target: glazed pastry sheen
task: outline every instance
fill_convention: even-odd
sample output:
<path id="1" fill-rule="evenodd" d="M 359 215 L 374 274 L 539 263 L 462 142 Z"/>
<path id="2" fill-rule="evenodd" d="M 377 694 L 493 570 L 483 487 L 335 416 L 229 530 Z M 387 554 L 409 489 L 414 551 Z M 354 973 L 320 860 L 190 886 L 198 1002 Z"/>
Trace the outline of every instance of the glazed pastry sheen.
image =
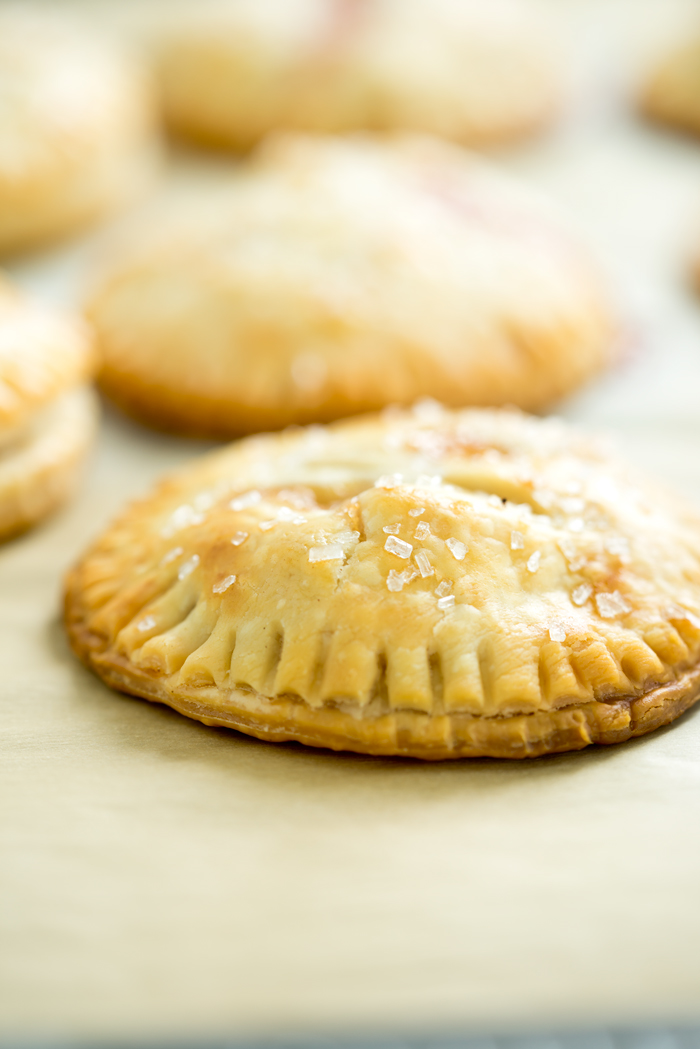
<path id="1" fill-rule="evenodd" d="M 259 737 L 363 752 L 437 759 L 484 755 L 516 758 L 622 741 L 667 723 L 696 701 L 700 686 L 700 519 L 694 511 L 636 477 L 596 445 L 553 420 L 543 421 L 507 411 L 470 410 L 452 414 L 427 401 L 410 411 L 251 438 L 189 466 L 130 509 L 97 542 L 67 578 L 66 620 L 73 648 L 106 682 L 122 690 L 164 703 L 207 724 L 230 726 Z"/>

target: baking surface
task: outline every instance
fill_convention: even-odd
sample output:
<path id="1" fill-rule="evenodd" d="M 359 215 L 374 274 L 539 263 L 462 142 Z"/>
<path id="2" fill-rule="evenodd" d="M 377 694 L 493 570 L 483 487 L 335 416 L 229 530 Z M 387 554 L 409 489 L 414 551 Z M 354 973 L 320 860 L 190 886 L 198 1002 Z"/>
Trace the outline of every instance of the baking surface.
<path id="1" fill-rule="evenodd" d="M 65 512 L 35 532 L 0 548 L 0 741 L 0 1031 L 28 1036 L 262 1036 L 294 1031 L 424 1031 L 700 1021 L 700 707 L 667 729 L 633 743 L 519 764 L 484 760 L 433 766 L 271 745 L 187 721 L 171 711 L 112 693 L 70 657 L 58 618 L 60 579 L 66 567 L 127 500 L 144 492 L 155 477 L 209 446 L 149 433 L 107 409 L 101 439 L 82 495 Z M 574 59 L 568 119 L 548 138 L 502 156 L 506 164 L 570 209 L 611 277 L 626 327 L 624 362 L 612 373 L 559 411 L 580 425 L 608 430 L 628 457 L 700 501 L 700 308 L 685 287 L 683 265 L 694 223 L 700 232 L 700 145 L 647 129 L 626 108 L 625 94 L 643 60 L 693 5 L 673 0 L 549 0 Z M 55 301 L 76 302 L 99 254 L 99 236 L 9 267 L 24 285 Z M 222 174 L 222 164 L 180 156 L 173 176 L 188 184 Z"/>

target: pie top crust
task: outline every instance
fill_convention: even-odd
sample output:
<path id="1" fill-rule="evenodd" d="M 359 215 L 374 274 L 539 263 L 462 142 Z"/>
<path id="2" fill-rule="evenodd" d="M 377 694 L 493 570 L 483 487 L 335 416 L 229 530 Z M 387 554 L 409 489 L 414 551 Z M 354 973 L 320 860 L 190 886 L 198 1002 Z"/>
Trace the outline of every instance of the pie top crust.
<path id="1" fill-rule="evenodd" d="M 367 733 L 363 749 L 382 749 L 381 733 L 399 717 L 419 719 L 424 734 L 465 718 L 471 725 L 489 723 L 496 735 L 535 716 L 614 707 L 676 683 L 695 668 L 700 652 L 700 517 L 682 502 L 635 476 L 604 449 L 554 420 L 537 420 L 513 411 L 472 410 L 450 413 L 427 401 L 412 410 L 247 439 L 187 467 L 129 510 L 97 542 L 67 580 L 67 621 L 75 649 L 114 685 L 173 705 L 203 719 L 226 724 L 227 712 L 246 709 L 248 731 L 257 732 L 278 713 L 288 730 L 277 737 L 325 743 L 323 725 L 343 717 L 343 732 Z M 290 729 L 291 711 L 309 730 Z"/>
<path id="2" fill-rule="evenodd" d="M 239 0 L 233 3 L 201 3 L 182 20 L 172 16 L 159 50 L 165 115 L 178 131 L 222 145 L 247 148 L 272 130 L 283 128 L 319 132 L 408 130 L 428 132 L 474 145 L 517 136 L 538 128 L 551 117 L 559 99 L 559 79 L 546 34 L 531 8 L 504 0 L 286 0 L 281 6 L 273 0 Z"/>
<path id="3" fill-rule="evenodd" d="M 88 381 L 94 373 L 96 362 L 91 338 L 87 328 L 79 319 L 66 316 L 30 301 L 0 275 L 0 448 L 7 438 L 32 421 L 38 413 L 61 396 Z"/>
<path id="4" fill-rule="evenodd" d="M 445 403 L 539 407 L 563 395 L 608 363 L 614 338 L 610 310 L 585 253 L 534 193 L 514 184 L 480 158 L 432 139 L 399 138 L 388 143 L 361 137 L 348 140 L 283 136 L 272 141 L 223 192 L 184 200 L 146 227 L 97 289 L 89 308 L 104 358 L 101 382 L 108 393 L 134 413 L 173 428 L 224 436 L 342 417 L 429 395 Z"/>

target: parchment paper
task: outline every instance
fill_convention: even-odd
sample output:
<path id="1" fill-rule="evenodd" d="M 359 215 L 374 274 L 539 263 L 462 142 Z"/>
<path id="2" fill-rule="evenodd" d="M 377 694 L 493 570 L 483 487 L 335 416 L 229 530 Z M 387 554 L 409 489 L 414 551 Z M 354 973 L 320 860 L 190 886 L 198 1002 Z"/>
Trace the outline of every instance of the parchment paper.
<path id="1" fill-rule="evenodd" d="M 153 479 L 206 446 L 153 434 L 108 411 L 96 455 L 80 498 L 43 528 L 0 549 L 0 701 L 1 731 L 0 1032 L 28 1036 L 236 1036 L 299 1032 L 470 1030 L 700 1020 L 700 709 L 672 727 L 631 744 L 519 764 L 489 761 L 436 765 L 380 760 L 264 743 L 190 722 L 171 711 L 111 692 L 75 662 L 67 650 L 58 618 L 61 573 L 126 500 L 145 491 Z M 700 205 L 700 145 L 646 130 L 626 110 L 624 93 L 642 59 L 691 5 L 660 0 L 551 0 L 572 55 L 573 87 L 567 120 L 550 138 L 506 155 L 503 161 L 571 209 L 610 275 L 629 331 L 626 363 L 562 409 L 564 416 L 587 426 L 608 428 L 631 459 L 700 500 L 700 307 L 683 287 L 683 246 Z M 97 236 L 11 268 L 22 283 L 48 298 L 75 302 L 91 269 Z M 176 166 L 185 179 L 195 178 L 198 161 Z"/>

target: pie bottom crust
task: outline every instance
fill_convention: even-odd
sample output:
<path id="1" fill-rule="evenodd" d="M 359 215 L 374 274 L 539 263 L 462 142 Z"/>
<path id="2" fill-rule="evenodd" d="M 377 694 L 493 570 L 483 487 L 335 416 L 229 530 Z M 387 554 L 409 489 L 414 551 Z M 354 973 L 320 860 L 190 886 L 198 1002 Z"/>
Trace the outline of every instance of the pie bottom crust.
<path id="1" fill-rule="evenodd" d="M 70 579 L 65 610 L 71 645 L 80 659 L 114 689 L 172 707 L 179 713 L 210 726 L 230 728 L 269 742 L 299 742 L 310 746 L 382 756 L 393 756 L 432 760 L 485 757 L 519 759 L 582 749 L 590 744 L 613 745 L 647 733 L 675 720 L 700 699 L 700 663 L 682 672 L 673 682 L 653 687 L 643 694 L 606 701 L 593 701 L 525 715 L 486 717 L 457 713 L 432 715 L 410 710 L 399 710 L 376 717 L 357 716 L 334 706 L 315 708 L 293 697 L 270 699 L 252 690 L 178 686 L 176 695 L 164 682 L 139 669 L 110 649 L 102 651 L 102 640 L 83 626 L 77 602 L 70 598 Z"/>

